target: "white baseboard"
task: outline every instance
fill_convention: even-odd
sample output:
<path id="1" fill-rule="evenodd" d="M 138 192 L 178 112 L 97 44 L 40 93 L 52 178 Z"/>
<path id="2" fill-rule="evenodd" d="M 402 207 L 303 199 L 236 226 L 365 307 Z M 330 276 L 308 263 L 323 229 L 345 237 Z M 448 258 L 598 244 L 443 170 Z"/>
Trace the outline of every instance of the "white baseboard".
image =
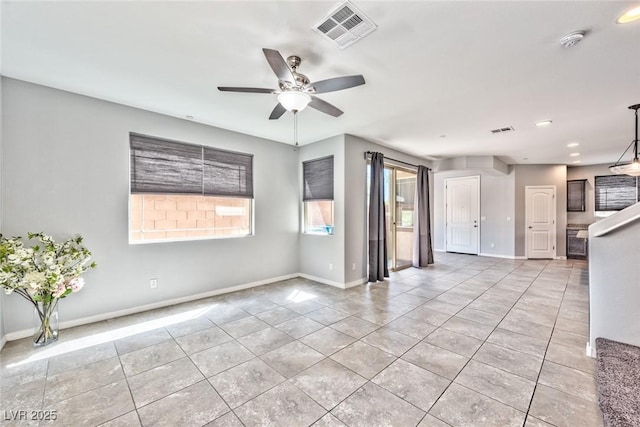
<path id="1" fill-rule="evenodd" d="M 489 257 L 505 259 L 524 260 L 528 258 L 521 256 L 507 255 L 499 254 L 479 253 L 478 256 Z M 434 252 L 448 252 L 444 249 L 434 249 Z"/>
<path id="2" fill-rule="evenodd" d="M 134 307 L 130 308 L 67 321 L 59 323 L 60 330 L 115 318 L 173 305 L 192 301 L 218 295 L 237 291 L 260 286 L 301 276 L 297 273 L 290 274 L 249 283 L 215 290 L 197 294 Z M 3 337 L 2 346 L 7 341 L 11 341 L 28 337 L 33 333 L 32 329 L 28 329 L 8 333 Z"/>
<path id="3" fill-rule="evenodd" d="M 505 259 L 526 259 L 523 257 L 517 257 L 513 255 L 492 254 L 486 253 L 480 253 L 479 256 L 489 257 Z"/>
<path id="4" fill-rule="evenodd" d="M 315 276 L 310 275 L 303 273 L 299 273 L 299 276 L 309 280 L 317 281 L 318 282 L 332 286 L 342 289 L 346 289 L 360 285 L 368 283 L 368 278 L 361 278 L 351 282 L 343 283 L 333 281 Z"/>
<path id="5" fill-rule="evenodd" d="M 586 345 L 586 354 L 587 356 L 592 358 L 596 358 L 597 356 L 596 348 L 595 347 L 591 347 L 590 342 L 587 342 Z"/>
<path id="6" fill-rule="evenodd" d="M 318 277 L 303 273 L 299 273 L 299 276 L 309 280 L 311 280 L 332 286 L 342 289 L 346 289 L 346 284 Z"/>
<path id="7" fill-rule="evenodd" d="M 558 260 L 565 260 L 568 258 L 565 256 L 557 256 L 553 259 Z"/>
<path id="8" fill-rule="evenodd" d="M 368 278 L 362 278 L 351 282 L 345 283 L 344 288 L 345 286 L 345 289 L 357 286 L 368 283 Z"/>

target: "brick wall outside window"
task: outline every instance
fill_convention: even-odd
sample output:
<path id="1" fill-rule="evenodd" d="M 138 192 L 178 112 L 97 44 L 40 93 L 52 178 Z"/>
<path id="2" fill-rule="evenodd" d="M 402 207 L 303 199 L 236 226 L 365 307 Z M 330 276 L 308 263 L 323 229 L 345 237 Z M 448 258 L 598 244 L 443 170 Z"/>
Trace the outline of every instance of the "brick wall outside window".
<path id="1" fill-rule="evenodd" d="M 160 195 L 132 194 L 130 198 L 130 242 L 140 242 L 158 240 L 177 240 L 194 238 L 243 236 L 251 234 L 251 199 L 188 195 Z"/>

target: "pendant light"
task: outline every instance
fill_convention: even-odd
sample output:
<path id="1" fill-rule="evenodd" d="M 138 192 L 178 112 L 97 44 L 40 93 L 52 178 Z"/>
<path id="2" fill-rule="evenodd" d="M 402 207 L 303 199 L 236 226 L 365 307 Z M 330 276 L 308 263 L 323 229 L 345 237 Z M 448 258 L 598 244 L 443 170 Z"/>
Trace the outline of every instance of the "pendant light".
<path id="1" fill-rule="evenodd" d="M 638 156 L 638 111 L 640 108 L 640 104 L 636 104 L 628 107 L 630 109 L 635 110 L 635 138 L 623 153 L 615 164 L 609 167 L 610 171 L 616 174 L 624 174 L 632 176 L 640 176 L 640 160 Z M 633 160 L 629 163 L 619 163 L 622 158 L 631 147 L 633 147 Z"/>

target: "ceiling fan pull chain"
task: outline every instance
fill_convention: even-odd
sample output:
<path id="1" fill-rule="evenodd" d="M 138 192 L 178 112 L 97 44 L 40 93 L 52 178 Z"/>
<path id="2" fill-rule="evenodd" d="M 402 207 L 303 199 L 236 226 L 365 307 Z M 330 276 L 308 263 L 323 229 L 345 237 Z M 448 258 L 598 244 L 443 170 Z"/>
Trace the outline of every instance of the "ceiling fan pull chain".
<path id="1" fill-rule="evenodd" d="M 293 112 L 294 120 L 294 142 L 295 146 L 294 150 L 297 149 L 298 145 L 298 138 L 297 119 L 297 111 L 294 110 Z"/>

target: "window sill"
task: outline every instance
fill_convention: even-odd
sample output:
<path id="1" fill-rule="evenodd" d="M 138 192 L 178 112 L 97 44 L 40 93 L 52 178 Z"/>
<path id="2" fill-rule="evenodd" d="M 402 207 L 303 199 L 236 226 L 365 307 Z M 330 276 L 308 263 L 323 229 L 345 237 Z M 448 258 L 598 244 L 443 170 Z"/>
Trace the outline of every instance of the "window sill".
<path id="1" fill-rule="evenodd" d="M 197 237 L 175 238 L 165 239 L 143 240 L 142 241 L 138 240 L 133 241 L 129 240 L 129 245 L 142 245 L 160 243 L 174 243 L 196 241 L 215 240 L 234 239 L 238 239 L 252 237 L 255 235 L 253 234 L 246 234 L 248 235 L 226 236 L 205 236 Z"/>
<path id="2" fill-rule="evenodd" d="M 305 235 L 322 236 L 332 236 L 335 234 L 333 233 L 314 232 L 310 232 L 305 231 L 301 233 Z"/>

